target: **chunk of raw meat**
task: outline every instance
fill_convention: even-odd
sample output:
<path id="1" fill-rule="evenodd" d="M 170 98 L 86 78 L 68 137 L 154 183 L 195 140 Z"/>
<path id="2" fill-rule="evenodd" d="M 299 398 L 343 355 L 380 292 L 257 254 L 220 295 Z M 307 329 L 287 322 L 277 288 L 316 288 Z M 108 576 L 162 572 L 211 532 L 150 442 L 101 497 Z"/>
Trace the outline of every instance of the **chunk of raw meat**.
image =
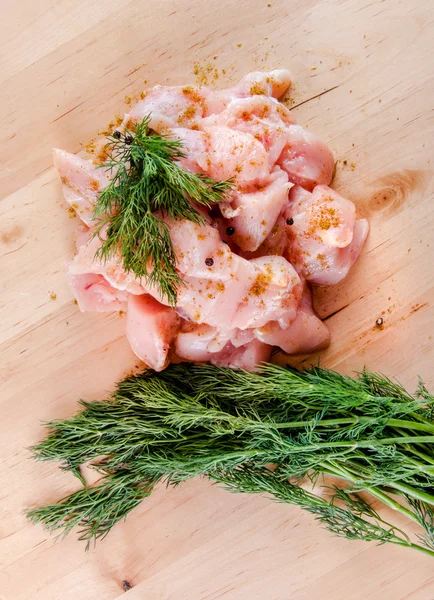
<path id="1" fill-rule="evenodd" d="M 231 101 L 225 110 L 218 114 L 203 119 L 200 123 L 201 128 L 212 125 L 224 126 L 253 135 L 256 139 L 262 143 L 267 152 L 269 167 L 272 168 L 286 145 L 288 136 L 286 126 L 294 123 L 294 118 L 288 109 L 273 98 L 266 96 L 255 96 Z"/>
<path id="2" fill-rule="evenodd" d="M 277 320 L 282 326 L 287 327 L 291 321 L 295 318 L 302 293 L 302 282 L 294 269 L 285 258 L 278 256 L 267 256 L 254 259 L 248 262 L 255 268 L 255 278 L 239 306 L 233 321 L 233 326 L 243 330 L 263 326 L 271 320 Z"/>
<path id="3" fill-rule="evenodd" d="M 134 122 L 143 120 L 145 116 L 151 115 L 151 119 L 149 125 L 154 131 L 160 133 L 170 128 L 177 127 L 194 127 L 197 123 L 199 119 L 203 117 L 206 109 L 206 98 L 209 92 L 206 88 L 199 88 L 196 86 L 162 86 L 156 85 L 146 95 L 144 99 L 134 106 L 130 113 L 126 115 L 125 122 L 130 119 Z"/>
<path id="4" fill-rule="evenodd" d="M 213 365 L 245 370 L 254 372 L 260 364 L 269 360 L 272 348 L 268 345 L 263 343 L 256 339 L 253 340 L 240 347 L 236 348 L 229 343 L 221 352 L 211 355 L 210 361 Z"/>
<path id="5" fill-rule="evenodd" d="M 97 167 L 92 163 L 76 155 L 57 149 L 53 149 L 53 156 L 54 164 L 58 171 L 62 184 L 63 196 L 84 223 L 89 226 L 93 224 L 92 214 L 95 202 L 100 192 L 109 184 L 109 178 L 103 169 Z"/>
<path id="6" fill-rule="evenodd" d="M 221 112 L 232 100 L 257 95 L 264 95 L 276 98 L 280 98 L 290 86 L 291 80 L 289 71 L 285 69 L 282 69 L 269 72 L 253 72 L 248 74 L 244 77 L 232 88 L 214 92 L 210 92 L 207 98 L 207 115 L 214 114 Z"/>
<path id="7" fill-rule="evenodd" d="M 233 178 L 240 185 L 253 184 L 261 181 L 269 175 L 268 158 L 264 146 L 250 134 L 238 131 L 222 126 L 214 126 L 204 128 L 206 144 L 206 154 L 207 172 L 213 179 L 222 180 Z"/>
<path id="8" fill-rule="evenodd" d="M 266 181 L 264 187 L 258 191 L 245 193 L 239 192 L 233 194 L 233 200 L 231 206 L 234 211 L 235 216 L 225 221 L 223 227 L 233 227 L 235 231 L 232 236 L 232 240 L 244 251 L 255 251 L 261 245 L 271 232 L 281 211 L 287 203 L 288 193 L 293 184 L 288 183 L 287 176 L 280 168 L 276 168 Z"/>
<path id="9" fill-rule="evenodd" d="M 119 257 L 115 256 L 106 261 L 95 256 L 102 243 L 98 236 L 93 237 L 89 231 L 89 241 L 79 247 L 77 253 L 68 268 L 68 272 L 72 275 L 93 274 L 102 275 L 108 282 L 113 287 L 119 290 L 124 290 L 136 294 L 142 294 L 147 291 L 138 278 L 132 272 L 126 273 L 121 264 Z M 105 232 L 101 232 L 102 237 Z"/>
<path id="10" fill-rule="evenodd" d="M 186 156 L 177 161 L 183 169 L 196 173 L 207 173 L 207 168 L 206 143 L 205 134 L 201 131 L 178 127 L 170 130 L 170 137 L 180 140 L 183 144 L 183 151 Z"/>
<path id="11" fill-rule="evenodd" d="M 276 321 L 272 321 L 263 327 L 255 330 L 255 337 L 264 343 L 279 347 L 288 354 L 299 354 L 313 352 L 328 346 L 330 342 L 330 333 L 327 325 L 316 316 L 312 306 L 312 300 L 310 291 L 305 284 L 303 296 L 295 319 L 288 328 L 282 329 Z"/>
<path id="12" fill-rule="evenodd" d="M 369 224 L 367 219 L 360 219 L 355 221 L 353 231 L 353 237 L 351 242 L 346 248 L 329 247 L 327 253 L 318 257 L 317 253 L 310 262 L 308 256 L 306 260 L 307 269 L 310 271 L 309 282 L 319 285 L 335 285 L 344 279 L 359 256 L 366 240 L 369 230 Z"/>
<path id="13" fill-rule="evenodd" d="M 210 280 L 226 281 L 230 279 L 234 269 L 234 256 L 229 248 L 221 239 L 218 230 L 207 223 L 197 224 L 187 220 L 176 220 L 166 216 L 164 220 L 169 229 L 171 239 L 176 256 L 177 268 L 182 274 L 197 278 L 202 278 Z"/>
<path id="14" fill-rule="evenodd" d="M 150 367 L 156 371 L 161 371 L 167 366 L 169 349 L 178 332 L 180 324 L 180 318 L 172 308 L 163 305 L 147 294 L 137 296 L 130 294 L 128 300 L 127 320 L 126 333 L 132 349 L 137 356 Z"/>
<path id="15" fill-rule="evenodd" d="M 255 252 L 251 252 L 243 251 L 239 252 L 240 256 L 249 260 L 260 257 L 269 256 L 283 256 L 287 247 L 288 237 L 286 220 L 283 215 L 280 215 L 268 236 Z"/>
<path id="16" fill-rule="evenodd" d="M 223 340 L 215 328 L 205 324 L 197 325 L 193 323 L 184 321 L 176 339 L 175 346 L 175 351 L 178 356 L 186 360 L 197 362 L 207 362 L 212 358 L 212 354 L 220 351 L 226 345 L 228 337 L 227 334 Z"/>
<path id="17" fill-rule="evenodd" d="M 222 331 L 229 331 L 238 325 L 233 324 L 239 305 L 246 296 L 255 281 L 256 273 L 255 267 L 247 261 L 233 254 L 232 259 L 233 271 L 228 279 L 219 280 L 207 278 L 184 277 L 184 284 L 178 288 L 177 311 L 181 316 L 197 323 L 204 323 L 212 326 Z"/>
<path id="18" fill-rule="evenodd" d="M 369 228 L 366 220 L 355 221 L 355 208 L 353 204 L 326 186 L 317 186 L 311 194 L 297 186 L 291 190 L 289 202 L 284 214 L 285 218 L 292 219 L 293 223 L 288 229 L 288 246 L 286 256 L 291 263 L 309 282 L 321 285 L 329 285 L 337 283 L 344 278 L 360 253 L 367 236 Z"/>
<path id="19" fill-rule="evenodd" d="M 325 143 L 321 141 L 313 134 L 307 131 L 298 125 L 290 125 L 286 128 L 287 136 L 287 144 L 277 161 L 283 170 L 287 172 L 290 181 L 303 187 L 308 190 L 312 190 L 317 184 L 324 184 L 328 185 L 332 180 L 334 168 L 334 158 L 332 152 Z"/>
<path id="20" fill-rule="evenodd" d="M 94 274 L 83 274 L 75 275 L 67 273 L 67 277 L 70 288 L 82 313 L 88 311 L 101 312 L 116 311 L 125 309 L 128 296 L 127 292 L 115 289 L 106 281 L 102 275 Z"/>

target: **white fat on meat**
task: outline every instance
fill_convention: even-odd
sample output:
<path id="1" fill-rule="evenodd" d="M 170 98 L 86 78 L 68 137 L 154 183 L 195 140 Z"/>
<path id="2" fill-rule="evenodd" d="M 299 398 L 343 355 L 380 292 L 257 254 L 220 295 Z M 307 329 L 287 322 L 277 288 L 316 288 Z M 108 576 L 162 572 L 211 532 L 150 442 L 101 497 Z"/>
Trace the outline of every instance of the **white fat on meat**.
<path id="1" fill-rule="evenodd" d="M 118 256 L 114 256 L 107 260 L 95 257 L 97 252 L 101 246 L 102 242 L 99 237 L 90 235 L 89 241 L 80 246 L 75 256 L 68 267 L 68 271 L 71 275 L 92 274 L 102 275 L 108 282 L 113 287 L 119 290 L 124 290 L 136 294 L 143 294 L 146 290 L 137 277 L 131 272 L 127 273 L 123 268 Z M 105 235 L 102 231 L 100 235 Z"/>
<path id="2" fill-rule="evenodd" d="M 184 321 L 178 334 L 176 339 L 174 348 L 177 356 L 185 360 L 196 362 L 206 362 L 210 361 L 212 354 L 220 351 L 227 344 L 227 339 L 222 343 L 217 343 L 219 339 L 219 333 L 216 328 L 203 324 L 198 325 L 188 321 Z"/>
<path id="3" fill-rule="evenodd" d="M 290 181 L 303 187 L 308 190 L 312 190 L 317 184 L 330 184 L 333 176 L 334 166 L 334 157 L 332 152 L 325 143 L 320 140 L 313 134 L 307 131 L 300 126 L 294 124 L 286 127 L 287 143 L 280 156 L 277 162 L 288 175 Z"/>
<path id="4" fill-rule="evenodd" d="M 75 211 L 82 221 L 89 226 L 93 223 L 92 215 L 95 202 L 101 191 L 108 185 L 109 179 L 103 169 L 96 167 L 93 163 L 73 154 L 57 149 L 53 149 L 53 156 L 54 164 L 59 174 L 61 180 L 63 196 L 68 203 Z"/>
<path id="5" fill-rule="evenodd" d="M 313 352 L 324 348 L 328 346 L 330 342 L 330 333 L 326 324 L 318 318 L 313 309 L 311 293 L 307 285 L 305 285 L 302 299 L 298 309 L 296 317 L 292 323 L 285 329 L 281 328 L 279 324 L 275 321 L 270 322 L 266 325 L 255 330 L 255 337 L 260 341 L 266 344 L 280 347 L 286 354 L 301 354 Z"/>
<path id="6" fill-rule="evenodd" d="M 180 326 L 181 320 L 173 309 L 160 303 L 148 294 L 138 296 L 130 294 L 128 300 L 126 333 L 133 352 L 150 367 L 156 371 L 162 371 L 167 365 L 169 360 L 168 355 L 169 349 L 177 334 Z"/>

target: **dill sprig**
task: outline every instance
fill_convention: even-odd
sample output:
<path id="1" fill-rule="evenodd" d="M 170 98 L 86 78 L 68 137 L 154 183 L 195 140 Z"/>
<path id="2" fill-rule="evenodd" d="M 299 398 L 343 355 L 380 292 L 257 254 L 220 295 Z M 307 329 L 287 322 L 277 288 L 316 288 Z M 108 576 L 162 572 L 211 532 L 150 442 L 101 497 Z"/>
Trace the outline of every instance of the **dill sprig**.
<path id="1" fill-rule="evenodd" d="M 162 296 L 172 305 L 176 304 L 177 288 L 182 281 L 176 269 L 176 257 L 167 226 L 161 217 L 166 215 L 175 219 L 185 219 L 201 224 L 205 220 L 194 204 L 209 208 L 213 205 L 222 201 L 233 185 L 231 180 L 217 181 L 203 175 L 189 172 L 181 168 L 176 161 L 184 156 L 182 141 L 171 139 L 166 135 L 159 135 L 149 129 L 150 116 L 146 116 L 140 123 L 128 125 L 124 133 L 116 132 L 108 137 L 108 141 L 104 148 L 107 158 L 101 166 L 113 176 L 110 183 L 100 194 L 95 205 L 93 216 L 98 223 L 95 234 L 100 236 L 102 244 L 97 253 L 98 259 L 107 260 L 113 257 L 120 257 L 123 268 L 157 288 Z"/>
<path id="2" fill-rule="evenodd" d="M 80 538 L 89 541 L 106 535 L 111 528 L 152 491 L 158 481 L 174 485 L 196 476 L 205 476 L 233 491 L 268 494 L 279 501 L 297 505 L 310 512 L 331 532 L 350 539 L 392 543 L 413 548 L 434 556 L 434 425 L 432 421 L 434 398 L 421 384 L 416 394 L 410 395 L 398 384 L 381 375 L 364 372 L 352 378 L 319 367 L 303 372 L 267 364 L 256 374 L 207 365 L 171 365 L 161 373 L 146 372 L 120 382 L 111 396 L 103 402 L 82 402 L 82 410 L 72 418 L 48 423 L 49 436 L 32 449 L 37 460 L 60 460 L 64 468 L 81 478 L 80 465 L 87 462 L 102 475 L 99 482 L 65 498 L 56 504 L 30 510 L 27 516 L 51 529 L 67 532 L 74 526 L 80 527 Z M 396 526 L 385 521 L 359 493 L 366 493 L 421 526 L 420 544 L 415 544 Z M 314 492 L 324 476 L 333 476 L 346 484 L 330 489 L 328 499 Z M 309 492 L 298 484 L 308 476 L 314 487 Z"/>

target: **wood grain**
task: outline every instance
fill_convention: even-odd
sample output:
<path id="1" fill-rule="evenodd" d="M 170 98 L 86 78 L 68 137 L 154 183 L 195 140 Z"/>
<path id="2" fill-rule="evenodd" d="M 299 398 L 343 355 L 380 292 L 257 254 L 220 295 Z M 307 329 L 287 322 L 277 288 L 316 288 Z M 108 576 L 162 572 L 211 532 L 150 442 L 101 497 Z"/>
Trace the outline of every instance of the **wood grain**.
<path id="1" fill-rule="evenodd" d="M 205 3 L 194 0 L 92 0 L 19 0 L 2 5 L 2 36 L 0 42 L 0 102 L 2 118 L 0 152 L 1 392 L 0 449 L 0 597 L 5 600 L 114 600 L 128 593 L 128 598 L 145 600 L 325 600 L 434 600 L 434 576 L 430 559 L 399 548 L 380 547 L 334 538 L 296 508 L 276 505 L 263 498 L 231 495 L 198 479 L 171 491 L 161 488 L 88 555 L 73 536 L 57 543 L 42 530 L 25 522 L 22 508 L 59 497 L 75 489 L 76 483 L 52 464 L 33 464 L 26 448 L 41 437 L 40 421 L 73 414 L 78 398 L 97 399 L 137 363 L 124 337 L 124 320 L 117 315 L 79 314 L 66 285 L 63 270 L 73 251 L 74 219 L 69 219 L 51 163 L 51 147 L 58 146 L 76 152 L 125 107 L 124 96 L 136 97 L 147 84 L 191 82 L 194 62 L 214 64 L 221 74 L 215 85 L 222 87 L 250 70 L 289 67 L 295 80 L 291 101 L 298 121 L 319 134 L 332 146 L 339 161 L 334 187 L 356 202 L 359 214 L 370 217 L 372 231 L 362 258 L 347 280 L 335 288 L 316 290 L 316 307 L 332 328 L 333 344 L 321 357 L 322 363 L 346 373 L 367 366 L 398 378 L 412 390 L 420 374 L 434 390 L 433 358 L 434 216 L 432 164 L 434 132 L 432 111 L 434 14 L 432 2 L 388 0 L 282 0 Z M 383 316 L 384 328 L 374 327 L 377 317 Z"/>

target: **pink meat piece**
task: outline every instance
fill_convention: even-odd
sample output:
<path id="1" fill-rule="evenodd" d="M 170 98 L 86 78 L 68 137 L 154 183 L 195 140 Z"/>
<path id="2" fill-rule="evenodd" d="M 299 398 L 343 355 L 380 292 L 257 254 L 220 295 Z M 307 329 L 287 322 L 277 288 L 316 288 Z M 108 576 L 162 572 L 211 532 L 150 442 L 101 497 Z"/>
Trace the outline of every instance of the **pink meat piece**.
<path id="1" fill-rule="evenodd" d="M 280 98 L 290 86 L 291 80 L 289 71 L 285 69 L 281 69 L 268 72 L 252 72 L 243 77 L 234 87 L 218 91 L 211 91 L 207 98 L 207 115 L 215 114 L 221 112 L 232 100 L 257 95 L 263 95 L 276 98 Z"/>
<path id="2" fill-rule="evenodd" d="M 183 148 L 182 149 L 186 157 L 178 160 L 178 164 L 184 169 L 194 173 L 206 173 L 207 171 L 206 141 L 204 132 L 190 129 L 177 127 L 170 130 L 170 137 L 180 140 L 183 144 Z"/>
<path id="3" fill-rule="evenodd" d="M 224 126 L 253 135 L 263 145 L 267 152 L 270 170 L 274 165 L 287 143 L 287 134 L 286 125 L 294 124 L 294 118 L 287 108 L 272 97 L 261 95 L 233 100 L 222 112 L 203 119 L 198 126 L 202 128 L 212 125 Z"/>
<path id="4" fill-rule="evenodd" d="M 206 362 L 210 360 L 213 354 L 219 352 L 226 346 L 229 337 L 228 334 L 222 334 L 215 328 L 205 324 L 198 325 L 191 322 L 184 321 L 178 334 L 175 344 L 175 351 L 177 355 L 185 360 L 200 362 Z"/>
<path id="5" fill-rule="evenodd" d="M 236 347 L 229 341 L 218 351 L 211 351 L 210 347 L 218 334 L 215 328 L 204 325 L 198 325 L 184 324 L 177 337 L 175 344 L 175 351 L 177 356 L 184 360 L 195 362 L 209 362 L 213 365 L 244 369 L 250 371 L 254 371 L 257 366 L 262 362 L 266 362 L 270 356 L 272 348 L 252 337 L 244 344 Z"/>
<path id="6" fill-rule="evenodd" d="M 155 371 L 162 371 L 168 365 L 168 353 L 171 345 L 176 336 L 180 326 L 180 318 L 172 308 L 162 305 L 152 297 L 146 294 L 138 296 L 130 294 L 128 300 L 126 334 L 132 349 L 138 357 Z"/>
<path id="7" fill-rule="evenodd" d="M 355 221 L 353 231 L 353 237 L 351 243 L 344 248 L 332 247 L 328 247 L 326 254 L 322 245 L 320 249 L 322 252 L 318 260 L 318 252 L 311 261 L 307 256 L 306 263 L 310 282 L 319 285 L 335 285 L 344 279 L 359 256 L 366 240 L 369 230 L 369 224 L 367 219 L 360 219 Z"/>
<path id="8" fill-rule="evenodd" d="M 270 345 L 279 347 L 288 354 L 301 354 L 313 352 L 328 346 L 330 342 L 330 333 L 326 324 L 317 317 L 313 309 L 311 293 L 307 285 L 305 285 L 303 295 L 295 320 L 286 329 L 282 329 L 277 321 L 272 321 L 263 327 L 255 330 L 255 337 L 262 342 Z"/>
<path id="9" fill-rule="evenodd" d="M 251 185 L 261 182 L 269 175 L 268 158 L 265 149 L 261 143 L 248 133 L 233 130 L 224 126 L 213 126 L 204 128 L 206 144 L 206 159 L 208 175 L 217 180 L 224 180 L 233 177 L 238 185 Z"/>
<path id="10" fill-rule="evenodd" d="M 333 154 L 326 144 L 320 140 L 313 134 L 307 131 L 300 126 L 295 124 L 287 126 L 286 130 L 287 134 L 287 144 L 277 161 L 283 170 L 287 172 L 290 181 L 303 187 L 308 190 L 312 190 L 317 184 L 330 184 L 333 176 L 334 166 L 334 158 Z"/>
<path id="11" fill-rule="evenodd" d="M 341 196 L 327 186 L 320 185 L 315 188 L 313 192 L 309 193 L 295 186 L 289 197 L 289 201 L 285 213 L 285 218 L 295 220 L 289 232 L 295 235 L 302 235 L 307 238 L 317 238 L 325 244 L 337 247 L 345 247 L 352 241 L 353 230 L 355 219 L 355 205 Z"/>
<path id="12" fill-rule="evenodd" d="M 286 327 L 295 316 L 301 296 L 301 282 L 293 267 L 282 257 L 270 256 L 247 261 L 233 254 L 233 271 L 229 279 L 222 280 L 184 276 L 184 284 L 178 288 L 177 311 L 180 316 L 199 324 L 205 323 L 224 333 L 237 328 L 241 330 L 262 326 L 271 320 L 278 320 Z"/>
<path id="13" fill-rule="evenodd" d="M 240 256 L 249 260 L 255 258 L 274 255 L 275 256 L 283 256 L 287 247 L 288 237 L 286 220 L 283 215 L 280 214 L 274 226 L 269 234 L 262 244 L 260 245 L 258 249 L 252 252 L 244 251 L 239 252 Z"/>
<path id="14" fill-rule="evenodd" d="M 233 227 L 235 231 L 231 240 L 243 250 L 252 252 L 258 249 L 271 232 L 281 211 L 287 203 L 288 192 L 292 185 L 288 182 L 286 173 L 277 167 L 271 174 L 262 188 L 258 191 L 245 193 L 239 192 L 233 194 L 232 208 L 234 217 L 226 220 L 222 227 Z"/>
<path id="15" fill-rule="evenodd" d="M 82 312 L 94 311 L 95 312 L 103 312 L 116 311 L 125 309 L 128 296 L 127 292 L 115 289 L 106 281 L 102 275 L 94 274 L 83 274 L 75 275 L 67 273 L 67 277 L 70 288 L 78 304 L 79 308 Z"/>
<path id="16" fill-rule="evenodd" d="M 92 214 L 95 202 L 98 196 L 101 192 L 109 183 L 109 178 L 103 169 L 97 167 L 92 163 L 76 155 L 57 149 L 53 149 L 53 156 L 54 164 L 58 172 L 61 179 L 63 196 L 84 223 L 89 226 L 93 224 Z"/>
<path id="17" fill-rule="evenodd" d="M 196 224 L 187 220 L 177 220 L 165 216 L 164 220 L 168 227 L 177 262 L 177 269 L 184 275 L 211 280 L 226 281 L 230 278 L 234 270 L 233 260 L 234 256 L 226 244 L 222 241 L 218 231 L 208 223 Z M 209 266 L 207 262 L 213 263 Z"/>
<path id="18" fill-rule="evenodd" d="M 257 340 L 255 339 L 235 349 L 229 342 L 221 352 L 211 355 L 210 362 L 215 365 L 254 372 L 260 364 L 269 360 L 272 351 L 272 347 Z"/>
<path id="19" fill-rule="evenodd" d="M 242 330 L 260 327 L 272 320 L 276 320 L 283 326 L 287 326 L 295 317 L 302 294 L 302 285 L 301 280 L 292 266 L 285 258 L 278 256 L 267 256 L 250 260 L 249 264 L 255 268 L 255 278 L 243 299 L 232 322 L 233 326 Z"/>
<path id="20" fill-rule="evenodd" d="M 182 317 L 197 323 L 204 323 L 212 326 L 222 331 L 231 331 L 234 327 L 233 322 L 237 312 L 238 306 L 251 288 L 255 280 L 256 272 L 255 267 L 245 260 L 233 254 L 232 259 L 232 271 L 229 278 L 221 280 L 208 278 L 184 277 L 184 284 L 178 288 L 177 311 Z"/>
<path id="21" fill-rule="evenodd" d="M 204 116 L 206 108 L 206 99 L 209 93 L 207 88 L 188 85 L 189 86 L 163 86 L 157 85 L 147 92 L 145 98 L 135 105 L 130 112 L 125 116 L 124 123 L 131 119 L 133 122 L 142 121 L 145 116 L 151 115 L 149 126 L 158 133 L 165 132 L 167 129 L 175 127 L 193 127 L 197 125 L 198 120 Z"/>
<path id="22" fill-rule="evenodd" d="M 69 266 L 69 272 L 71 275 L 94 274 L 102 275 L 112 287 L 121 290 L 130 292 L 134 294 L 142 294 L 147 291 L 138 278 L 132 273 L 126 273 L 120 262 L 119 257 L 115 256 L 106 261 L 96 258 L 96 252 L 100 247 L 102 242 L 98 236 L 90 238 L 89 241 L 79 247 L 77 253 Z"/>
<path id="23" fill-rule="evenodd" d="M 298 271 L 310 282 L 320 285 L 331 285 L 337 283 L 345 277 L 359 255 L 367 236 L 369 229 L 366 219 L 355 221 L 355 206 L 326 186 L 317 186 L 311 194 L 297 186 L 291 190 L 289 203 L 284 213 L 285 218 L 293 219 L 293 224 L 288 227 L 288 246 L 286 256 Z"/>
<path id="24" fill-rule="evenodd" d="M 243 346 L 254 339 L 255 340 L 254 329 L 249 329 L 241 330 L 237 328 L 232 331 L 230 339 L 231 344 L 236 348 Z"/>

